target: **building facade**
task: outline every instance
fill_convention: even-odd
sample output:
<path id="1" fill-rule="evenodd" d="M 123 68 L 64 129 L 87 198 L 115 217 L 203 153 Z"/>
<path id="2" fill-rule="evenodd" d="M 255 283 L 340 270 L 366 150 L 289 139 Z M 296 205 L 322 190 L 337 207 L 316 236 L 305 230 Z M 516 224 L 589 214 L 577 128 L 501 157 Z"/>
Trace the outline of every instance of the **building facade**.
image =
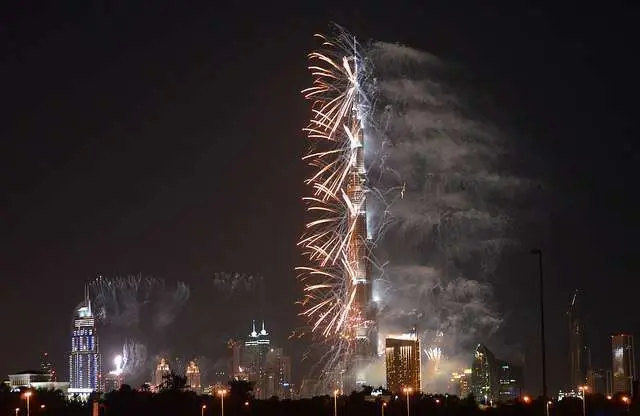
<path id="1" fill-rule="evenodd" d="M 87 395 L 92 392 L 104 390 L 102 375 L 102 358 L 100 352 L 98 335 L 96 329 L 95 320 L 91 308 L 91 304 L 87 290 L 85 290 L 85 297 L 84 301 L 80 303 L 76 309 L 73 324 L 71 344 L 71 352 L 69 358 L 69 367 L 70 381 L 69 394 Z"/>
<path id="2" fill-rule="evenodd" d="M 421 356 L 420 343 L 415 330 L 410 333 L 392 337 L 387 337 L 385 343 L 385 350 L 386 372 L 387 389 L 395 393 L 400 393 L 405 388 L 410 388 L 416 392 L 422 390 L 421 377 Z"/>
<path id="3" fill-rule="evenodd" d="M 47 352 L 45 352 L 42 357 L 40 368 L 41 371 L 49 374 L 50 376 L 50 380 L 48 381 L 56 382 L 57 380 L 57 376 L 56 371 L 52 363 L 51 362 Z"/>
<path id="4" fill-rule="evenodd" d="M 591 369 L 588 373 L 587 380 L 587 384 L 589 387 L 589 393 L 594 394 L 601 394 L 607 396 L 612 395 L 612 375 L 611 370 L 603 369 Z"/>
<path id="5" fill-rule="evenodd" d="M 498 376 L 498 384 L 497 399 L 502 402 L 515 400 L 520 397 L 522 393 L 523 377 L 523 371 L 522 367 L 514 365 L 505 361 L 498 361 L 498 368 L 497 372 Z"/>
<path id="6" fill-rule="evenodd" d="M 612 341 L 612 375 L 613 381 L 612 386 L 614 394 L 618 393 L 629 394 L 633 394 L 633 384 L 635 377 L 635 367 L 634 358 L 633 337 L 629 334 L 616 334 L 611 337 Z"/>
<path id="7" fill-rule="evenodd" d="M 567 314 L 569 323 L 569 354 L 570 376 L 570 389 L 577 389 L 587 383 L 587 378 L 590 367 L 590 350 L 585 331 L 585 326 L 580 305 L 580 297 L 578 291 L 575 291 L 572 296 Z"/>
<path id="8" fill-rule="evenodd" d="M 161 358 L 156 367 L 155 371 L 153 375 L 153 383 L 156 390 L 161 389 L 165 384 L 165 378 L 169 376 L 171 372 L 170 368 L 165 358 Z"/>
<path id="9" fill-rule="evenodd" d="M 264 321 L 262 324 L 262 328 L 260 332 L 256 332 L 255 321 L 252 322 L 252 330 L 244 344 L 243 365 L 243 369 L 246 373 L 247 380 L 254 384 L 254 394 L 257 399 L 264 399 L 268 398 L 269 382 L 266 365 L 267 354 L 271 348 L 270 344 L 269 333 L 266 331 Z"/>
<path id="10" fill-rule="evenodd" d="M 471 378 L 472 384 L 472 391 L 476 399 L 486 404 L 497 399 L 498 384 L 497 363 L 494 354 L 488 348 L 479 343 L 474 353 Z"/>
<path id="11" fill-rule="evenodd" d="M 186 381 L 186 387 L 191 390 L 200 393 L 202 390 L 201 380 L 199 367 L 194 361 L 190 361 L 190 362 L 185 371 Z"/>

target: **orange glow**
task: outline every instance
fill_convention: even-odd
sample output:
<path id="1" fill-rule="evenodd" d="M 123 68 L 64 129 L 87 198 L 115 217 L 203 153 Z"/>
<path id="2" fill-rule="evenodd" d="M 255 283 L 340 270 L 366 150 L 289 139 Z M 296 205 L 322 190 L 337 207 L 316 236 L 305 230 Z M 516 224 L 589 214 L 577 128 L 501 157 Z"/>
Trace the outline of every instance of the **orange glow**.
<path id="1" fill-rule="evenodd" d="M 531 402 L 531 398 L 528 396 L 524 396 L 523 399 L 524 403 L 529 404 Z"/>

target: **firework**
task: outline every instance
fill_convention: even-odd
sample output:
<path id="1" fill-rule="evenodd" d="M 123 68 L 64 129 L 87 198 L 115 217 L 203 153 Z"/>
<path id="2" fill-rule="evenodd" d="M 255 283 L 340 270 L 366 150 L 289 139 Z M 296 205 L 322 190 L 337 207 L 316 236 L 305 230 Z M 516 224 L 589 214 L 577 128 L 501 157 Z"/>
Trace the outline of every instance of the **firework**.
<path id="1" fill-rule="evenodd" d="M 310 218 L 300 242 L 309 265 L 297 268 L 301 280 L 304 284 L 303 315 L 309 320 L 312 332 L 332 345 L 326 356 L 330 363 L 325 369 L 325 373 L 343 373 L 350 370 L 354 360 L 375 350 L 370 341 L 375 323 L 370 310 L 371 286 L 369 271 L 369 244 L 367 240 L 366 209 L 366 172 L 364 158 L 364 125 L 366 117 L 366 97 L 361 87 L 364 71 L 355 39 L 342 32 L 334 40 L 316 34 L 322 41 L 322 51 L 309 54 L 313 85 L 302 92 L 312 103 L 312 117 L 305 131 L 309 141 L 309 152 L 303 158 L 314 171 L 305 182 L 311 194 L 304 198 Z"/>

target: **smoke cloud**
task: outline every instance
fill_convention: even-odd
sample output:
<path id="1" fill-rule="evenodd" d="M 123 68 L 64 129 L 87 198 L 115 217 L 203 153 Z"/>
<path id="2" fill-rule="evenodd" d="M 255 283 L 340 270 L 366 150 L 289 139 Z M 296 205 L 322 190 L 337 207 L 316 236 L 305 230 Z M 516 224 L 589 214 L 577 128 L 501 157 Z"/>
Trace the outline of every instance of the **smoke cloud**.
<path id="1" fill-rule="evenodd" d="M 504 154 L 505 143 L 497 130 L 479 120 L 473 109 L 466 107 L 451 75 L 455 72 L 439 59 L 411 48 L 375 41 L 365 52 L 371 71 L 368 95 L 376 98 L 371 103 L 370 124 L 366 130 L 367 163 L 369 168 L 370 197 L 367 201 L 371 211 L 368 220 L 369 229 L 374 231 L 377 262 L 384 265 L 374 288 L 379 307 L 380 335 L 407 332 L 415 325 L 425 348 L 437 343 L 443 354 L 437 370 L 423 375 L 424 386 L 432 391 L 446 391 L 450 373 L 470 365 L 473 344 L 484 341 L 499 328 L 502 320 L 493 303 L 491 277 L 503 248 L 512 242 L 507 236 L 512 220 L 508 207 L 521 183 L 520 179 L 500 171 L 499 163 Z M 375 363 L 370 370 L 371 381 L 383 384 L 382 363 Z"/>

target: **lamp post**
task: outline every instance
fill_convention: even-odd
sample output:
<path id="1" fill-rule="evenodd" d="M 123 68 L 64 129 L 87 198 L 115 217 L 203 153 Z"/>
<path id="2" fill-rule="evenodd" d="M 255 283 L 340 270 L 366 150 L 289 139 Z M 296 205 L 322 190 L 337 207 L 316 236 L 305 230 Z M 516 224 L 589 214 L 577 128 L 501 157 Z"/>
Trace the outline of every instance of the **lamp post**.
<path id="1" fill-rule="evenodd" d="M 42 404 L 41 403 L 40 408 L 43 413 L 46 407 L 45 404 Z"/>
<path id="2" fill-rule="evenodd" d="M 384 416 L 384 410 L 387 405 L 387 403 L 383 401 L 382 403 L 381 410 L 381 416 Z"/>
<path id="3" fill-rule="evenodd" d="M 28 391 L 24 393 L 24 396 L 26 400 L 26 410 L 27 416 L 30 416 L 30 398 L 32 394 L 32 392 L 30 391 Z"/>
<path id="4" fill-rule="evenodd" d="M 337 398 L 339 391 L 340 390 L 336 389 L 334 391 L 334 416 L 337 416 Z"/>
<path id="5" fill-rule="evenodd" d="M 407 406 L 407 416 L 410 416 L 410 405 L 409 396 L 412 391 L 412 388 L 410 387 L 406 387 L 408 388 L 403 388 L 403 392 L 406 394 Z"/>
<path id="6" fill-rule="evenodd" d="M 204 413 L 207 406 L 204 403 L 201 407 L 201 416 L 204 416 Z"/>
<path id="7" fill-rule="evenodd" d="M 218 390 L 218 394 L 220 395 L 221 401 L 221 416 L 224 416 L 224 395 L 225 395 L 227 391 L 223 389 L 222 390 Z"/>
<path id="8" fill-rule="evenodd" d="M 627 396 L 623 396 L 621 399 L 625 404 L 627 407 L 627 412 L 629 411 L 631 399 Z"/>
<path id="9" fill-rule="evenodd" d="M 15 415 L 18 416 L 20 408 L 19 410 L 19 408 L 15 408 Z"/>
<path id="10" fill-rule="evenodd" d="M 532 249 L 530 252 L 538 257 L 539 284 L 540 296 L 540 315 L 541 337 L 541 342 L 542 374 L 542 394 L 544 399 L 547 400 L 546 364 L 546 353 L 545 330 L 544 307 L 543 262 L 543 254 L 541 249 Z"/>
<path id="11" fill-rule="evenodd" d="M 583 416 L 586 416 L 586 393 L 588 389 L 588 386 L 580 386 L 578 387 L 582 394 L 582 410 Z"/>

